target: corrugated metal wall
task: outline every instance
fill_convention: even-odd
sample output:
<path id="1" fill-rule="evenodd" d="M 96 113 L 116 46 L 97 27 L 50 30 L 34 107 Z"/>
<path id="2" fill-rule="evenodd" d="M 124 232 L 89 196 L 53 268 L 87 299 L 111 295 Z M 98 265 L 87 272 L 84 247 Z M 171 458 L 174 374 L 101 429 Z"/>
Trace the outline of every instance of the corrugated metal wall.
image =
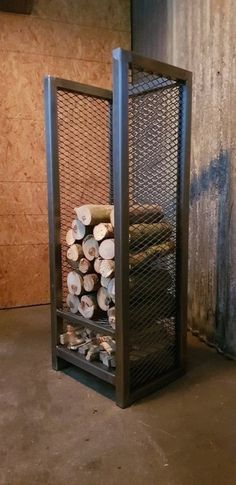
<path id="1" fill-rule="evenodd" d="M 192 141 L 191 162 L 189 258 L 189 326 L 197 333 L 231 356 L 236 357 L 236 210 L 235 205 L 236 181 L 236 1 L 230 0 L 133 0 L 133 50 L 150 57 L 154 57 L 193 71 Z"/>

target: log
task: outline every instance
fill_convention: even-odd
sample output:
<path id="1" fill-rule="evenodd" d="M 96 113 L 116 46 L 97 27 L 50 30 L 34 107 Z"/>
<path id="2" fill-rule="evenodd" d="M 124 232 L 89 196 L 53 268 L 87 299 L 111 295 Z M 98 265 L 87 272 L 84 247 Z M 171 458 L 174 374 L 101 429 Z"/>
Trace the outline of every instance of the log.
<path id="1" fill-rule="evenodd" d="M 98 273 L 100 273 L 100 268 L 102 261 L 103 261 L 101 257 L 99 257 L 95 259 L 94 262 L 94 270 Z"/>
<path id="2" fill-rule="evenodd" d="M 149 261 L 153 258 L 158 257 L 162 257 L 167 255 L 171 253 L 175 250 L 175 244 L 173 241 L 169 241 L 158 245 L 151 246 L 144 251 L 134 254 L 130 254 L 129 257 L 129 261 L 130 269 L 136 268 L 138 266 L 144 264 Z"/>
<path id="3" fill-rule="evenodd" d="M 109 260 L 114 258 L 115 254 L 115 243 L 114 239 L 106 239 L 102 241 L 99 247 L 99 255 L 104 259 L 105 259 Z"/>
<path id="4" fill-rule="evenodd" d="M 90 262 L 99 256 L 99 247 L 98 243 L 94 238 L 92 235 L 87 235 L 84 239 L 82 243 L 82 248 L 85 256 Z"/>
<path id="5" fill-rule="evenodd" d="M 107 310 L 108 322 L 115 331 L 116 324 L 115 309 L 115 307 L 112 307 Z"/>
<path id="6" fill-rule="evenodd" d="M 98 274 L 94 274 L 94 273 L 92 274 L 88 274 L 83 277 L 84 287 L 85 291 L 89 292 L 97 290 L 100 286 L 100 280 Z"/>
<path id="7" fill-rule="evenodd" d="M 100 241 L 101 241 L 106 238 L 106 239 L 115 237 L 114 236 L 114 233 L 113 228 L 111 223 L 101 223 L 97 225 L 96 225 L 93 230 L 93 233 L 95 240 Z"/>
<path id="8" fill-rule="evenodd" d="M 115 224 L 114 223 L 114 207 L 113 207 L 110 213 L 110 221 L 114 229 Z"/>
<path id="9" fill-rule="evenodd" d="M 100 287 L 97 293 L 97 301 L 98 305 L 103 311 L 107 311 L 109 309 L 109 305 L 111 301 L 111 299 L 106 288 L 102 287 Z"/>
<path id="10" fill-rule="evenodd" d="M 108 294 L 110 297 L 113 303 L 115 303 L 115 278 L 112 278 L 110 282 L 109 283 L 107 288 Z"/>
<path id="11" fill-rule="evenodd" d="M 152 222 L 150 223 L 158 222 L 164 217 L 163 210 L 159 205 L 152 205 L 144 204 L 142 205 L 136 204 L 132 206 L 131 206 L 129 210 L 129 222 L 130 224 L 141 223 L 145 223 Z"/>
<path id="12" fill-rule="evenodd" d="M 76 238 L 72 229 L 69 229 L 66 234 L 66 242 L 68 246 L 70 246 L 74 244 L 76 239 Z"/>
<path id="13" fill-rule="evenodd" d="M 79 298 L 74 294 L 70 294 L 70 292 L 67 296 L 66 301 L 66 303 L 68 307 L 72 313 L 76 313 L 78 312 Z"/>
<path id="14" fill-rule="evenodd" d="M 72 231 L 74 236 L 76 240 L 81 240 L 85 237 L 86 233 L 86 228 L 84 224 L 80 221 L 78 219 L 74 219 L 72 222 Z"/>
<path id="15" fill-rule="evenodd" d="M 115 261 L 113 260 L 102 260 L 100 265 L 100 269 L 99 271 L 102 276 L 106 278 L 112 276 L 115 270 Z"/>
<path id="16" fill-rule="evenodd" d="M 83 295 L 80 300 L 78 307 L 78 309 L 81 314 L 84 318 L 92 319 L 97 311 L 98 307 L 97 301 L 96 294 L 92 294 L 88 295 Z"/>
<path id="17" fill-rule="evenodd" d="M 81 275 L 74 271 L 72 271 L 68 273 L 67 278 L 67 283 L 68 289 L 70 294 L 75 295 L 80 295 L 82 291 L 83 287 L 83 279 Z"/>
<path id="18" fill-rule="evenodd" d="M 76 213 L 78 219 L 86 226 L 91 225 L 95 225 L 101 222 L 110 222 L 110 213 L 113 207 L 112 205 L 83 205 L 79 207 L 74 209 Z"/>
<path id="19" fill-rule="evenodd" d="M 79 244 L 72 244 L 67 251 L 67 259 L 70 260 L 75 261 L 79 261 L 83 256 L 83 250 L 81 245 Z"/>
<path id="20" fill-rule="evenodd" d="M 107 288 L 109 283 L 111 280 L 111 278 L 107 277 L 101 276 L 101 286 L 105 288 Z"/>
<path id="21" fill-rule="evenodd" d="M 143 223 L 145 224 L 134 224 L 129 227 L 129 241 L 131 250 L 137 245 L 142 244 L 140 243 L 144 242 L 146 246 L 148 243 L 152 245 L 161 243 L 169 239 L 172 233 L 172 227 L 168 222 L 164 221 L 157 223 L 149 224 Z"/>
<path id="22" fill-rule="evenodd" d="M 92 271 L 92 265 L 91 261 L 89 261 L 84 257 L 82 258 L 81 258 L 78 265 L 78 269 L 81 273 L 85 274 L 91 271 Z"/>

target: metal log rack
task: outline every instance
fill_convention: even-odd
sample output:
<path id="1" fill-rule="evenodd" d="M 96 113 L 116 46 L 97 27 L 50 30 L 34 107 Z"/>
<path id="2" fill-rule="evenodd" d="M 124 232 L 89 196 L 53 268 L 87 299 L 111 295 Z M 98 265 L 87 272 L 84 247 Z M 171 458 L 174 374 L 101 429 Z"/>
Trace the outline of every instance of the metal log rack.
<path id="1" fill-rule="evenodd" d="M 51 293 L 52 364 L 54 369 L 61 370 L 70 363 L 115 386 L 117 404 L 123 408 L 172 381 L 186 371 L 187 295 L 189 177 L 191 101 L 191 73 L 187 71 L 117 48 L 113 52 L 113 92 L 49 76 L 45 78 L 45 108 L 48 190 L 49 236 Z M 114 204 L 115 211 L 116 313 L 116 330 L 112 329 L 105 319 L 96 321 L 85 319 L 78 314 L 70 313 L 65 304 L 67 263 L 66 259 L 65 234 L 73 214 L 73 207 L 83 204 Z M 169 293 L 174 303 L 174 310 L 160 317 L 160 310 L 164 305 L 161 294 L 152 291 L 147 268 L 143 268 L 141 274 L 139 297 L 132 296 L 129 285 L 130 273 L 129 213 L 134 204 L 140 206 L 157 204 L 162 206 L 167 220 L 172 224 L 175 252 L 164 258 L 155 258 L 151 261 L 152 273 L 163 268 L 171 273 L 172 283 Z M 59 336 L 63 331 L 65 322 L 86 327 L 104 335 L 114 335 L 116 342 L 116 369 L 112 371 L 99 362 L 87 362 L 83 356 L 60 345 Z M 145 239 L 141 250 L 156 242 Z M 148 309 L 144 304 L 148 291 L 149 302 Z M 140 352 L 140 342 L 144 342 L 145 349 Z M 137 310 L 140 315 L 137 322 Z"/>

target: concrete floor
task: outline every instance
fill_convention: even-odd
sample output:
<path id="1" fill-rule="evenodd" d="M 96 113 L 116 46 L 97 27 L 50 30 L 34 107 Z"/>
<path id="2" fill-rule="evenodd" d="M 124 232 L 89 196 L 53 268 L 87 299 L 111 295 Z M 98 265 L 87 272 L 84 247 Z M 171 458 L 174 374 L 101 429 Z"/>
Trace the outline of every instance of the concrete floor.
<path id="1" fill-rule="evenodd" d="M 50 331 L 48 307 L 35 307 L 26 309 L 0 311 L 1 401 L 0 420 L 0 485 L 7 485 L 78 485 L 126 485 L 212 485 L 236 485 L 236 367 L 234 363 L 225 359 L 193 337 L 189 338 L 189 369 L 187 375 L 159 392 L 125 410 L 119 409 L 109 397 L 110 387 L 101 388 L 106 397 L 85 385 L 87 375 L 74 369 L 64 372 L 51 371 L 50 356 Z M 92 387 L 98 387 L 97 380 L 92 380 Z"/>

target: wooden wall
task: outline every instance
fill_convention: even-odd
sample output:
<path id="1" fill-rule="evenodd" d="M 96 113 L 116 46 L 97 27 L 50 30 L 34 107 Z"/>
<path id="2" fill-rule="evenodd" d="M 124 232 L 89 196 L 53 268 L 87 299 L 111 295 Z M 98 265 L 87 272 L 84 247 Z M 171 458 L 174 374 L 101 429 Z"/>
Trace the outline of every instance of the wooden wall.
<path id="1" fill-rule="evenodd" d="M 130 42 L 129 0 L 124 0 L 35 0 L 32 14 L 28 16 L 14 14 L 0 13 L 1 34 L 0 39 L 0 200 L 0 308 L 47 303 L 49 299 L 47 200 L 46 193 L 46 172 L 44 135 L 43 76 L 48 74 L 102 87 L 111 88 L 111 49 L 119 46 L 129 48 Z"/>
<path id="2" fill-rule="evenodd" d="M 190 201 L 189 262 L 189 325 L 198 334 L 221 349 L 227 354 L 236 357 L 236 207 L 235 201 L 236 185 L 236 90 L 235 62 L 236 54 L 236 1 L 229 0 L 133 0 L 133 48 L 141 53 L 193 71 L 193 100 Z"/>

